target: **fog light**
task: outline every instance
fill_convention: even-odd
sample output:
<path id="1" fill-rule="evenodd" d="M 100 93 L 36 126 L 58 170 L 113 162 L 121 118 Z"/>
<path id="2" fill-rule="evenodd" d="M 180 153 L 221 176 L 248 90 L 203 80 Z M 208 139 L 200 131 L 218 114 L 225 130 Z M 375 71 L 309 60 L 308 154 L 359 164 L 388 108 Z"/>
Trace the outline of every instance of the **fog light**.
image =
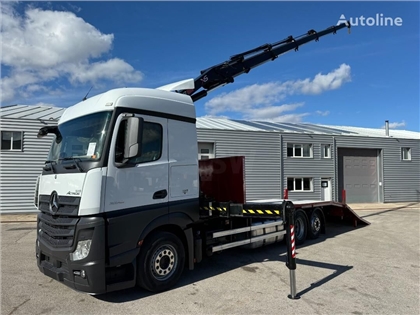
<path id="1" fill-rule="evenodd" d="M 73 261 L 75 261 L 83 259 L 87 257 L 89 253 L 91 245 L 91 241 L 93 240 L 84 240 L 79 242 L 78 241 L 76 250 L 72 253 L 70 253 L 70 259 Z"/>
<path id="2" fill-rule="evenodd" d="M 79 270 L 75 270 L 74 272 L 73 270 L 73 274 L 77 276 L 79 276 L 83 278 L 87 277 L 86 276 L 86 274 L 84 270 L 78 271 Z"/>

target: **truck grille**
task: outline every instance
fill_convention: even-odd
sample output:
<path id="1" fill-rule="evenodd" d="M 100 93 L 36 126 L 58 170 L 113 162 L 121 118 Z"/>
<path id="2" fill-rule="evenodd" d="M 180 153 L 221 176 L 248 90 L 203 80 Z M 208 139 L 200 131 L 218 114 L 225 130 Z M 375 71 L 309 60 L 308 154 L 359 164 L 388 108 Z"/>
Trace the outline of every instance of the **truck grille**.
<path id="1" fill-rule="evenodd" d="M 73 243 L 76 225 L 79 220 L 78 213 L 80 201 L 80 197 L 66 196 L 59 196 L 58 201 L 58 209 L 55 213 L 50 210 L 50 195 L 40 195 L 39 200 L 39 209 L 41 212 L 38 223 L 38 229 L 39 237 L 41 238 L 54 247 L 71 247 Z"/>

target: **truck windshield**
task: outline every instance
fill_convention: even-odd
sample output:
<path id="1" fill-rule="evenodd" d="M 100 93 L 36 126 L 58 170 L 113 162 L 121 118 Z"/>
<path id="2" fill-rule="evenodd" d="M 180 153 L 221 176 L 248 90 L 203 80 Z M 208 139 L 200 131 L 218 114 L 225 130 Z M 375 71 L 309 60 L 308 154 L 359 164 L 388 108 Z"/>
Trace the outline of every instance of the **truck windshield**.
<path id="1" fill-rule="evenodd" d="M 71 120 L 57 126 L 60 134 L 61 134 L 61 141 L 57 141 L 56 136 L 51 147 L 48 159 L 50 161 L 55 161 L 72 158 L 82 161 L 92 161 L 99 160 L 103 153 L 103 148 L 108 128 L 112 113 L 111 111 L 101 112 L 88 115 Z"/>

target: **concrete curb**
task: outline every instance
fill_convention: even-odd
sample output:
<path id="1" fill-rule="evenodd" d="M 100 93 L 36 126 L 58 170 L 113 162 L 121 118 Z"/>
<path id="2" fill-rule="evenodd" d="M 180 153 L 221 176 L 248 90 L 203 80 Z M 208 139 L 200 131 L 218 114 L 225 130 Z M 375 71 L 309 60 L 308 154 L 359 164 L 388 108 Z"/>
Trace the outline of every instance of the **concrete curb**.
<path id="1" fill-rule="evenodd" d="M 0 215 L 0 223 L 17 223 L 32 222 L 36 223 L 37 221 L 37 214 L 4 214 Z"/>
<path id="2" fill-rule="evenodd" d="M 376 203 L 372 204 L 368 203 L 360 204 L 348 204 L 348 205 L 351 209 L 356 211 L 367 210 L 373 211 L 384 210 L 396 210 L 405 208 L 414 209 L 420 209 L 420 203 L 418 202 L 407 202 L 403 203 Z"/>

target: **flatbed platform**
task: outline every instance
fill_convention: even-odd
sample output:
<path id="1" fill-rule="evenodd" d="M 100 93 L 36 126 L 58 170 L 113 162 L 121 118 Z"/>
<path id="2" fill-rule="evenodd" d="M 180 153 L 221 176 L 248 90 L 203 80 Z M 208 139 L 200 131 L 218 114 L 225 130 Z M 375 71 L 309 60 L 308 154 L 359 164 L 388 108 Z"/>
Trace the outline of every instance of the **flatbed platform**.
<path id="1" fill-rule="evenodd" d="M 282 205 L 284 201 L 291 201 L 296 209 L 302 209 L 308 211 L 317 208 L 321 208 L 326 217 L 331 218 L 338 218 L 342 220 L 349 221 L 355 226 L 360 224 L 365 225 L 370 225 L 369 222 L 362 218 L 347 205 L 348 204 L 331 201 L 309 200 L 274 199 L 263 199 L 261 200 L 251 200 L 242 205 L 242 209 L 230 211 L 228 204 L 215 202 L 201 205 L 200 208 L 203 211 L 215 211 L 222 215 L 233 216 L 238 216 L 267 218 L 284 218 L 283 216 Z"/>
<path id="2" fill-rule="evenodd" d="M 323 208 L 325 214 L 336 217 L 340 217 L 343 219 L 351 219 L 356 227 L 359 223 L 367 225 L 370 225 L 370 223 L 364 219 L 359 216 L 350 206 L 344 203 L 332 201 L 310 200 L 302 200 L 280 199 L 264 199 L 260 200 L 255 200 L 247 201 L 247 204 L 256 204 L 279 205 L 286 201 L 291 201 L 294 205 L 296 209 L 304 209 Z"/>

